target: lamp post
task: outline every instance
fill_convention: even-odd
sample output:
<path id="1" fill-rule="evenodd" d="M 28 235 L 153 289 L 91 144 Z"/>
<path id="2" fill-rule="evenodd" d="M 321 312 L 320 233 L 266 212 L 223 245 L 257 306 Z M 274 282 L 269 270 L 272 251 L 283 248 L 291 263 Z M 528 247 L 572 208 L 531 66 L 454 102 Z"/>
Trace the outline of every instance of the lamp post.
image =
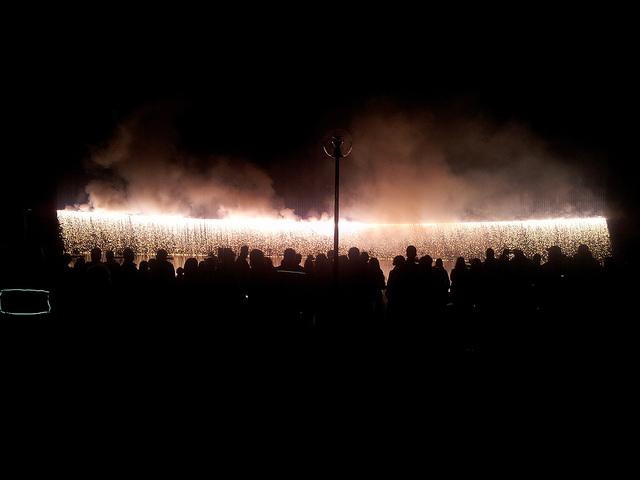
<path id="1" fill-rule="evenodd" d="M 324 140 L 323 145 L 324 150 L 327 155 L 335 159 L 335 173 L 334 196 L 334 277 L 337 285 L 338 275 L 338 266 L 339 224 L 339 167 L 340 159 L 348 156 L 352 149 L 352 138 L 346 130 L 336 129 L 327 133 Z"/>

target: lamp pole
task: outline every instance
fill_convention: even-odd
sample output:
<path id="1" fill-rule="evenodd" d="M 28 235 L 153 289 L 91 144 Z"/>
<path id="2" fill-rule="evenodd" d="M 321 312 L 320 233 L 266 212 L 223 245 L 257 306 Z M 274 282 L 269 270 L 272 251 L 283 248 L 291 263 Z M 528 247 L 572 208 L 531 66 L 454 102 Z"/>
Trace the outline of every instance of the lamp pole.
<path id="1" fill-rule="evenodd" d="M 333 137 L 332 142 L 334 149 L 332 156 L 335 160 L 335 175 L 334 198 L 334 278 L 337 285 L 338 277 L 338 268 L 339 228 L 339 166 L 340 160 L 343 156 L 340 149 L 343 142 L 342 140 L 342 136 L 337 135 Z"/>
<path id="2" fill-rule="evenodd" d="M 334 278 L 336 285 L 338 281 L 339 233 L 339 171 L 340 159 L 348 156 L 352 148 L 352 142 L 351 137 L 347 131 L 339 129 L 328 132 L 325 138 L 323 147 L 326 154 L 335 159 L 335 173 L 334 196 Z"/>

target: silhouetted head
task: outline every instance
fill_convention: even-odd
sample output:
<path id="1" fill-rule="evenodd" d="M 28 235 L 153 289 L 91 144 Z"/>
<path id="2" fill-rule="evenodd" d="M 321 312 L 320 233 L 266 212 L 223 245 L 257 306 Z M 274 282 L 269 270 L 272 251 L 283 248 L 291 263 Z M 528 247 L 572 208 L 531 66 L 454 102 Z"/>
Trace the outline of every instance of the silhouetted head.
<path id="1" fill-rule="evenodd" d="M 222 256 L 221 260 L 223 265 L 231 265 L 234 263 L 235 259 L 235 254 L 231 248 L 223 248 L 221 252 Z"/>
<path id="2" fill-rule="evenodd" d="M 472 270 L 477 271 L 482 269 L 482 263 L 480 259 L 479 258 L 475 258 L 473 259 L 472 259 L 470 267 Z"/>
<path id="3" fill-rule="evenodd" d="M 250 264 L 252 268 L 260 268 L 264 266 L 264 254 L 261 250 L 257 249 L 253 249 L 250 253 L 249 256 Z"/>
<path id="4" fill-rule="evenodd" d="M 286 248 L 284 252 L 283 257 L 283 261 L 291 262 L 295 261 L 296 254 L 294 249 L 292 248 Z"/>
<path id="5" fill-rule="evenodd" d="M 433 260 L 431 256 L 427 255 L 424 256 L 419 259 L 419 264 L 424 267 L 430 268 L 432 266 Z"/>
<path id="6" fill-rule="evenodd" d="M 436 259 L 435 264 L 436 267 L 441 268 L 443 267 L 443 260 L 441 258 L 437 258 L 439 259 Z"/>
<path id="7" fill-rule="evenodd" d="M 591 257 L 592 255 L 589 248 L 586 244 L 582 244 L 578 246 L 577 254 L 578 256 L 585 257 Z"/>
<path id="8" fill-rule="evenodd" d="M 144 260 L 140 262 L 139 267 L 139 271 L 143 272 L 147 272 L 149 270 L 149 266 L 147 261 Z"/>
<path id="9" fill-rule="evenodd" d="M 168 255 L 167 251 L 163 249 L 159 249 L 157 252 L 157 253 L 156 257 L 158 261 L 164 261 L 167 259 Z"/>
<path id="10" fill-rule="evenodd" d="M 553 246 L 549 248 L 548 249 L 548 257 L 550 261 L 557 260 L 561 258 L 562 258 L 562 254 L 561 249 L 559 246 Z"/>
<path id="11" fill-rule="evenodd" d="M 304 268 L 307 273 L 312 272 L 314 269 L 314 264 L 313 259 L 314 261 L 313 255 L 308 255 L 304 263 Z"/>
<path id="12" fill-rule="evenodd" d="M 402 266 L 406 261 L 406 259 L 401 255 L 397 255 L 399 256 L 395 256 L 393 260 L 393 265 L 396 266 Z"/>
<path id="13" fill-rule="evenodd" d="M 538 253 L 537 253 L 533 255 L 532 260 L 534 264 L 534 265 L 538 266 L 540 265 L 542 260 L 542 256 Z"/>
<path id="14" fill-rule="evenodd" d="M 322 273 L 327 271 L 330 266 L 330 264 L 329 260 L 326 255 L 325 255 L 321 253 L 316 256 L 315 265 L 317 273 L 318 271 Z"/>
<path id="15" fill-rule="evenodd" d="M 127 261 L 132 262 L 134 259 L 134 253 L 132 249 L 130 248 L 125 248 L 123 252 L 123 256 L 125 261 Z"/>
<path id="16" fill-rule="evenodd" d="M 353 261 L 355 261 L 359 260 L 360 254 L 360 252 L 358 248 L 356 247 L 351 247 L 349 250 L 348 254 L 348 258 Z"/>
<path id="17" fill-rule="evenodd" d="M 494 259 L 495 257 L 495 253 L 493 249 L 491 248 L 487 248 L 486 253 L 486 259 Z"/>
<path id="18" fill-rule="evenodd" d="M 411 245 L 409 245 L 406 250 L 406 253 L 407 259 L 415 259 L 417 256 L 417 250 L 415 246 Z"/>
<path id="19" fill-rule="evenodd" d="M 456 269 L 466 269 L 466 265 L 464 257 L 461 256 L 457 258 L 455 266 Z"/>
<path id="20" fill-rule="evenodd" d="M 198 264 L 198 262 L 196 258 L 191 257 L 186 260 L 184 266 L 184 272 L 185 276 L 191 276 L 197 274 Z"/>
<path id="21" fill-rule="evenodd" d="M 90 253 L 92 262 L 96 263 L 101 261 L 102 253 L 100 248 L 97 247 L 92 249 Z"/>
<path id="22" fill-rule="evenodd" d="M 114 252 L 112 250 L 108 250 L 105 254 L 106 260 L 109 261 L 113 261 L 115 256 Z"/>
<path id="23" fill-rule="evenodd" d="M 215 271 L 218 261 L 218 257 L 216 256 L 208 256 L 204 261 L 204 270 L 209 273 Z"/>
<path id="24" fill-rule="evenodd" d="M 369 263 L 369 268 L 374 271 L 380 270 L 380 264 L 378 258 L 374 257 L 371 257 L 369 260 L 368 265 Z"/>

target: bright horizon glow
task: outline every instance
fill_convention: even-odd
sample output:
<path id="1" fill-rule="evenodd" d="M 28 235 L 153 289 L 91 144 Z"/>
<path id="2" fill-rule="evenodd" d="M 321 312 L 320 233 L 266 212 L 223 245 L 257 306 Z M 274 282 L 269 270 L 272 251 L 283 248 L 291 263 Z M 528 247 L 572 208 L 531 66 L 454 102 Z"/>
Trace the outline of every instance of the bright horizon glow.
<path id="1" fill-rule="evenodd" d="M 334 219 L 330 217 L 326 219 L 297 219 L 262 217 L 235 217 L 219 219 L 212 219 L 173 215 L 148 215 L 123 212 L 91 211 L 57 210 L 58 218 L 67 216 L 71 217 L 75 216 L 79 218 L 94 217 L 98 219 L 112 219 L 121 220 L 125 217 L 151 223 L 207 222 L 239 226 L 244 225 L 259 226 L 307 224 L 330 224 L 332 228 L 331 234 L 333 234 Z M 533 226 L 539 225 L 541 226 L 553 223 L 587 223 L 598 224 L 606 221 L 606 217 L 574 217 L 570 218 L 559 217 L 547 219 L 533 219 L 498 221 L 465 221 L 394 223 L 368 223 L 340 218 L 340 224 L 356 227 L 363 226 L 403 226 L 418 225 L 425 226 L 448 225 L 489 226 L 494 225 L 514 225 L 527 224 Z"/>

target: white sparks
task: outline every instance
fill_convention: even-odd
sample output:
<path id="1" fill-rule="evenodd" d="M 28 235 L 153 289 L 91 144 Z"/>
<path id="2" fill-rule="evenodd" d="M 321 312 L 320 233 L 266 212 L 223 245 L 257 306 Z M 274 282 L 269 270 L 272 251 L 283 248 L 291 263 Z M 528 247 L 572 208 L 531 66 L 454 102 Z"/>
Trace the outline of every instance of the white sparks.
<path id="1" fill-rule="evenodd" d="M 94 247 L 119 252 L 128 247 L 138 254 L 154 254 L 161 247 L 171 254 L 204 255 L 226 246 L 237 252 L 243 244 L 261 250 L 268 256 L 281 255 L 285 248 L 291 247 L 303 255 L 324 253 L 333 248 L 333 221 L 301 221 L 252 218 L 215 220 L 165 216 L 132 215 L 116 213 L 57 211 L 65 248 L 67 252 L 87 253 Z M 350 247 L 355 246 L 383 260 L 404 253 L 407 245 L 415 245 L 419 254 L 450 261 L 460 256 L 467 258 L 484 258 L 486 249 L 490 247 L 498 254 L 504 249 L 521 249 L 528 258 L 537 253 L 546 259 L 547 248 L 557 244 L 565 254 L 574 254 L 580 244 L 586 244 L 596 258 L 601 260 L 612 253 L 606 218 L 583 218 L 493 222 L 394 224 L 366 224 L 340 220 L 340 254 L 346 253 Z"/>

